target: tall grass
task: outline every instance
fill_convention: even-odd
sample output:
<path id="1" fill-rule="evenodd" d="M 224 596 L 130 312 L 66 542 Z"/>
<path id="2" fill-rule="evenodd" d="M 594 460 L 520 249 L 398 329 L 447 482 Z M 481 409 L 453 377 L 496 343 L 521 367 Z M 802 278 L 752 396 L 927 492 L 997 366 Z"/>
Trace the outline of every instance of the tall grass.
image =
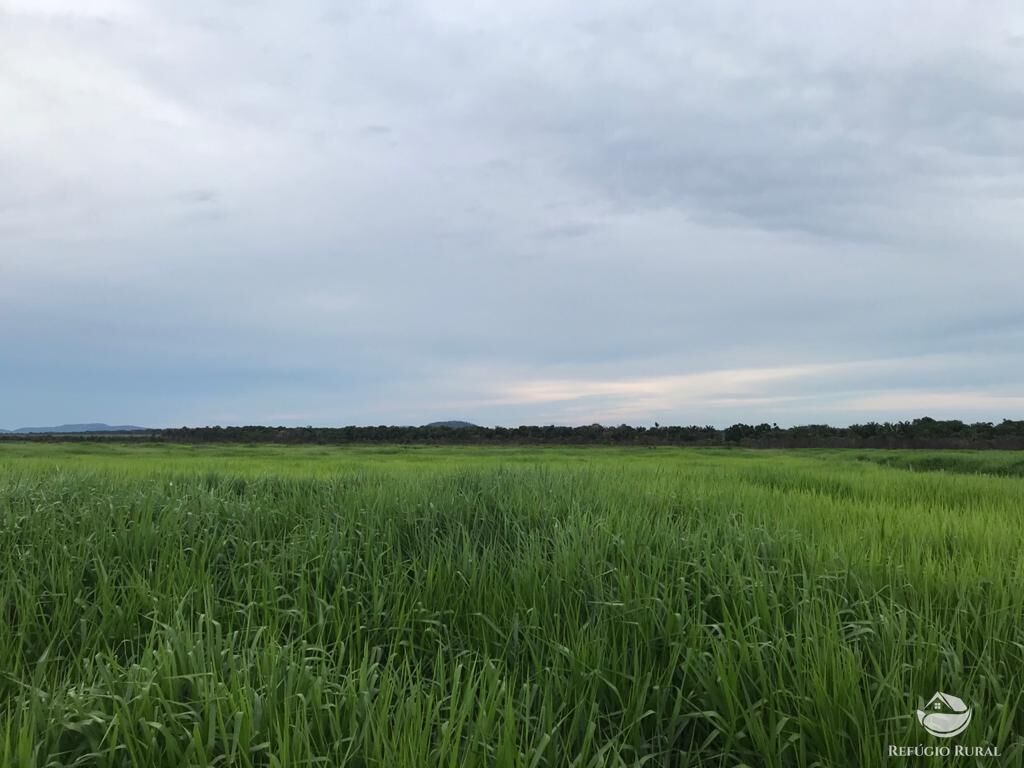
<path id="1" fill-rule="evenodd" d="M 955 743 L 998 747 L 1001 765 L 1024 765 L 1024 533 L 1021 526 L 1024 478 L 967 472 L 912 471 L 837 452 L 804 453 L 652 450 L 290 449 L 4 445 L 0 458 L 0 764 L 110 766 L 891 766 L 887 745 L 939 744 L 918 726 L 913 710 L 937 689 L 959 695 L 976 709 L 970 728 Z"/>

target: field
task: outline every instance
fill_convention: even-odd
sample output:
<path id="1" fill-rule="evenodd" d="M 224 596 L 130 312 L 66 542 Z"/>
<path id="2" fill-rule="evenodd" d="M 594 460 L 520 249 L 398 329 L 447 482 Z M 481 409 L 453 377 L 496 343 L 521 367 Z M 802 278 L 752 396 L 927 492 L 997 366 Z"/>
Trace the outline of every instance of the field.
<path id="1" fill-rule="evenodd" d="M 456 767 L 1024 765 L 1024 456 L 1008 453 L 793 452 L 660 449 L 286 448 L 4 444 L 0 454 L 0 766 L 303 766 Z M 937 690 L 957 695 L 974 708 L 964 735 L 944 741 L 924 732 L 914 711 Z M 998 748 L 1000 758 L 892 758 L 889 746 L 955 746 Z"/>

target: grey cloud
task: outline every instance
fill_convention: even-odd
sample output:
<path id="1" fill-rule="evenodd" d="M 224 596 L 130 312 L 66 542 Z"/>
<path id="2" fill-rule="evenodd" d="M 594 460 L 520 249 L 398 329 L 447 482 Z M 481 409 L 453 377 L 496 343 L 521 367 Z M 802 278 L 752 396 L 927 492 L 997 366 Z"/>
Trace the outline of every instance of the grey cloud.
<path id="1" fill-rule="evenodd" d="M 539 239 L 546 240 L 570 239 L 583 237 L 598 231 L 599 227 L 595 224 L 583 222 L 567 222 L 546 227 L 535 232 L 535 236 Z"/>
<path id="2" fill-rule="evenodd" d="M 269 2 L 237 6 L 106 1 L 96 7 L 105 24 L 68 2 L 64 14 L 40 15 L 27 0 L 0 30 L 0 111 L 20 118 L 0 123 L 0 353 L 16 372 L 0 379 L 0 425 L 56 421 L 183 423 L 289 414 L 300 423 L 415 423 L 421 418 L 469 417 L 484 423 L 648 418 L 719 423 L 732 419 L 841 420 L 866 404 L 905 404 L 907 392 L 949 394 L 949 409 L 1018 407 L 999 395 L 1024 381 L 1019 354 L 1024 130 L 1021 50 L 1006 39 L 1024 29 L 1015 6 L 998 2 L 982 15 L 969 2 L 823 13 L 815 4 L 617 2 L 500 4 Z M 751 390 L 729 384 L 691 401 L 682 390 L 636 396 L 628 386 L 557 403 L 503 400 L 505 387 L 550 381 L 626 383 L 714 372 L 879 360 L 917 360 L 937 355 L 957 358 L 944 367 L 843 368 L 837 375 L 765 381 Z"/>
<path id="3" fill-rule="evenodd" d="M 549 139 L 548 153 L 563 159 L 569 171 L 625 208 L 679 206 L 722 226 L 748 225 L 856 241 L 929 242 L 901 219 L 928 214 L 919 198 L 940 196 L 942 205 L 952 204 L 964 182 L 1004 187 L 1004 195 L 1014 196 L 1024 182 L 1024 92 L 996 58 L 945 56 L 907 66 L 864 71 L 838 66 L 817 70 L 790 56 L 765 65 L 762 71 L 720 83 L 714 92 L 691 96 L 676 76 L 646 91 L 600 81 L 580 83 L 582 94 L 547 93 L 544 82 L 537 82 L 538 99 L 551 101 L 548 113 L 538 127 Z"/>
<path id="4" fill-rule="evenodd" d="M 184 203 L 198 205 L 202 205 L 215 202 L 219 199 L 219 195 L 217 191 L 211 188 L 194 188 L 181 193 L 179 197 Z"/>

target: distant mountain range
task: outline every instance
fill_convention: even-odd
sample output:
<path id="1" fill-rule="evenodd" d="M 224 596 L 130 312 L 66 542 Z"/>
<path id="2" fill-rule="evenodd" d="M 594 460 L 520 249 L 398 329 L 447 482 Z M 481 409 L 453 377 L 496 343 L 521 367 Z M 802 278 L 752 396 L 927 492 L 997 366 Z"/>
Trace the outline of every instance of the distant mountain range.
<path id="1" fill-rule="evenodd" d="M 457 420 L 450 420 L 448 421 L 442 421 L 432 422 L 425 425 L 427 427 L 437 427 L 460 428 L 472 428 L 478 426 L 470 422 Z"/>
<path id="2" fill-rule="evenodd" d="M 0 433 L 27 434 L 40 433 L 64 434 L 98 432 L 121 432 L 146 431 L 147 428 L 129 425 L 119 425 L 115 426 L 99 423 L 91 423 L 87 424 L 68 424 L 50 427 L 25 427 L 14 430 L 0 430 Z"/>

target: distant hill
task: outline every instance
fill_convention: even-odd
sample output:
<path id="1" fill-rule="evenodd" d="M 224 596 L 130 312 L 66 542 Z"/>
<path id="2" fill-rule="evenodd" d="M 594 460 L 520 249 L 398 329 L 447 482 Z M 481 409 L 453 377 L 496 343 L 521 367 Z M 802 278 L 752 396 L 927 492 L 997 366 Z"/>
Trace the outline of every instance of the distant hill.
<path id="1" fill-rule="evenodd" d="M 89 424 L 69 424 L 50 427 L 26 427 L 13 430 L 18 434 L 64 434 L 98 432 L 121 432 L 146 431 L 147 428 L 129 425 L 121 425 L 115 426 L 99 423 L 91 423 Z"/>
<path id="2" fill-rule="evenodd" d="M 447 421 L 439 421 L 426 424 L 425 427 L 437 427 L 460 428 L 474 428 L 478 426 L 470 422 L 457 420 L 451 420 Z"/>

